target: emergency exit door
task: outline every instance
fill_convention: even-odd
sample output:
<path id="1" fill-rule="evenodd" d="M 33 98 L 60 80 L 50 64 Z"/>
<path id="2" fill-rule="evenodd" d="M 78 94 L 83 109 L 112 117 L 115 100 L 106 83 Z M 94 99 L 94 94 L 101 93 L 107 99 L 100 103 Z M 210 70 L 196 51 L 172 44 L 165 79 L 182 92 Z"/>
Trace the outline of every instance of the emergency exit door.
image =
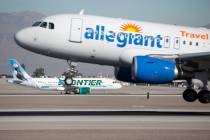
<path id="1" fill-rule="evenodd" d="M 70 36 L 69 41 L 79 43 L 83 42 L 82 41 L 82 19 L 78 18 L 72 18 L 71 21 L 70 32 Z"/>

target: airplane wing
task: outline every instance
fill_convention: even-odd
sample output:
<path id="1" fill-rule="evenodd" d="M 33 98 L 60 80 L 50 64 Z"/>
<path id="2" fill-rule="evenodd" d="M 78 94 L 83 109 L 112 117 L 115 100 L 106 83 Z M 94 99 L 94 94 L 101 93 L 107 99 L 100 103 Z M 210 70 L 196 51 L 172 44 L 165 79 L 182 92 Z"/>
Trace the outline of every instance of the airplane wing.
<path id="1" fill-rule="evenodd" d="M 161 59 L 168 59 L 175 60 L 178 65 L 180 64 L 182 69 L 189 72 L 198 72 L 207 71 L 208 73 L 208 78 L 210 81 L 210 52 L 206 52 L 202 53 L 197 53 L 181 54 L 172 55 L 166 54 L 165 55 L 161 54 L 156 54 L 154 55 L 152 54 L 148 56 L 155 57 Z"/>
<path id="2" fill-rule="evenodd" d="M 183 70 L 185 70 L 189 72 L 195 72 L 208 71 L 208 77 L 210 80 L 210 52 L 206 52 L 202 53 L 194 53 L 182 54 L 178 54 L 172 55 L 168 54 L 162 55 L 164 54 L 151 54 L 147 56 L 155 57 L 161 59 L 166 59 L 175 60 L 177 64 L 180 64 Z"/>
<path id="3" fill-rule="evenodd" d="M 197 71 L 206 70 L 206 69 L 210 69 L 210 52 L 207 52 L 203 53 L 195 53 L 187 54 L 179 55 L 177 59 L 176 57 L 176 61 L 178 62 L 180 61 L 184 63 L 181 63 L 185 66 L 191 67 Z"/>
<path id="4" fill-rule="evenodd" d="M 202 53 L 196 53 L 180 54 L 176 54 L 172 55 L 168 54 L 151 54 L 147 56 L 155 57 L 161 59 L 168 59 L 175 60 L 178 64 L 179 62 L 183 65 L 182 66 L 192 67 L 190 68 L 194 70 L 192 71 L 199 71 L 207 69 L 210 69 L 210 52 L 206 52 Z"/>
<path id="5" fill-rule="evenodd" d="M 179 55 L 178 59 L 186 60 L 187 61 L 194 61 L 198 63 L 203 63 L 208 62 L 210 64 L 210 52 L 206 52 L 204 53 L 195 53 L 187 54 Z M 209 68 L 210 66 L 210 65 L 208 65 Z"/>
<path id="6" fill-rule="evenodd" d="M 210 52 L 206 52 L 204 53 L 195 53 L 187 54 L 179 55 L 179 56 L 176 60 L 177 62 L 181 61 L 182 63 L 183 68 L 185 68 L 189 71 L 193 71 L 191 72 L 198 71 L 203 71 L 207 70 L 208 72 L 208 79 L 210 79 Z"/>

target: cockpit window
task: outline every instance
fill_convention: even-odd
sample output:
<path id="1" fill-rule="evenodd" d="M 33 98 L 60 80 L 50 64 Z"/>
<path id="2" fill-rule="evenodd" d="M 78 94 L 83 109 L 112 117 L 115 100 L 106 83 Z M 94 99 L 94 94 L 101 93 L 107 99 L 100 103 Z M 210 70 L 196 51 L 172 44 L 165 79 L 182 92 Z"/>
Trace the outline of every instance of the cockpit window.
<path id="1" fill-rule="evenodd" d="M 40 26 L 40 27 L 47 28 L 47 22 L 42 22 Z"/>
<path id="2" fill-rule="evenodd" d="M 54 23 L 50 22 L 49 23 L 47 22 L 43 22 L 37 21 L 39 22 L 35 22 L 32 26 L 39 26 L 43 28 L 54 29 L 55 27 Z"/>
<path id="3" fill-rule="evenodd" d="M 31 26 L 38 26 L 42 23 L 39 21 L 37 22 L 36 22 Z"/>
<path id="4" fill-rule="evenodd" d="M 54 29 L 54 24 L 53 23 L 49 23 L 49 29 Z"/>

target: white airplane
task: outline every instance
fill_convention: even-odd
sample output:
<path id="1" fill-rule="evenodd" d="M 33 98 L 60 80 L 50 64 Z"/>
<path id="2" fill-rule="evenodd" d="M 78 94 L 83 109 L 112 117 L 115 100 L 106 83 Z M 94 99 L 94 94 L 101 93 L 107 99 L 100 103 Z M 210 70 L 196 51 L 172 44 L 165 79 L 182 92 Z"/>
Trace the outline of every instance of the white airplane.
<path id="1" fill-rule="evenodd" d="M 122 87 L 118 82 L 112 79 L 104 78 L 73 78 L 72 81 L 68 81 L 66 84 L 63 77 L 59 78 L 33 78 L 27 74 L 27 73 L 21 65 L 14 59 L 10 59 L 9 63 L 10 63 L 11 68 L 13 77 L 13 79 L 9 79 L 8 82 L 11 83 L 24 86 L 42 89 L 49 90 L 66 91 L 64 92 L 69 93 L 69 89 L 70 87 L 72 91 L 76 93 L 85 94 L 89 93 L 92 89 L 101 90 L 114 89 L 118 89 Z"/>
<path id="2" fill-rule="evenodd" d="M 64 14 L 51 16 L 44 18 L 39 21 L 34 23 L 32 27 L 25 28 L 19 31 L 15 34 L 15 40 L 17 44 L 26 49 L 40 54 L 72 61 L 76 61 L 114 66 L 115 68 L 115 75 L 118 80 L 129 82 L 138 83 L 143 82 L 147 83 L 160 84 L 170 83 L 174 80 L 186 80 L 188 84 L 186 89 L 183 93 L 183 97 L 187 102 L 192 102 L 198 99 L 202 103 L 208 103 L 210 99 L 210 94 L 207 85 L 209 76 L 210 62 L 210 40 L 209 38 L 210 30 L 203 28 L 197 28 L 182 26 L 171 25 L 146 22 L 116 18 L 111 18 L 89 15 L 85 15 L 82 10 L 80 14 Z M 203 85 L 198 92 L 193 88 L 193 79 L 197 79 L 203 83 Z"/>

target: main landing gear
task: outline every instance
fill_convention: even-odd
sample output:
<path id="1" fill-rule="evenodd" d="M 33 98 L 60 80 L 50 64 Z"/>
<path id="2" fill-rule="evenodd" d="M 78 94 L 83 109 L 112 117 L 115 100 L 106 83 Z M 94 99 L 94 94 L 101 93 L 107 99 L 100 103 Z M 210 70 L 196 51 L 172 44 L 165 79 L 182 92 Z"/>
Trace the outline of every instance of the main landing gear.
<path id="1" fill-rule="evenodd" d="M 205 85 L 199 92 L 195 92 L 197 91 L 191 87 L 193 86 L 188 86 L 188 87 L 183 93 L 183 97 L 185 101 L 189 102 L 193 102 L 197 100 L 198 98 L 199 102 L 200 102 L 204 104 L 210 103 L 210 92 L 207 88 L 206 83 Z M 191 82 L 188 81 L 188 85 L 192 85 Z"/>

